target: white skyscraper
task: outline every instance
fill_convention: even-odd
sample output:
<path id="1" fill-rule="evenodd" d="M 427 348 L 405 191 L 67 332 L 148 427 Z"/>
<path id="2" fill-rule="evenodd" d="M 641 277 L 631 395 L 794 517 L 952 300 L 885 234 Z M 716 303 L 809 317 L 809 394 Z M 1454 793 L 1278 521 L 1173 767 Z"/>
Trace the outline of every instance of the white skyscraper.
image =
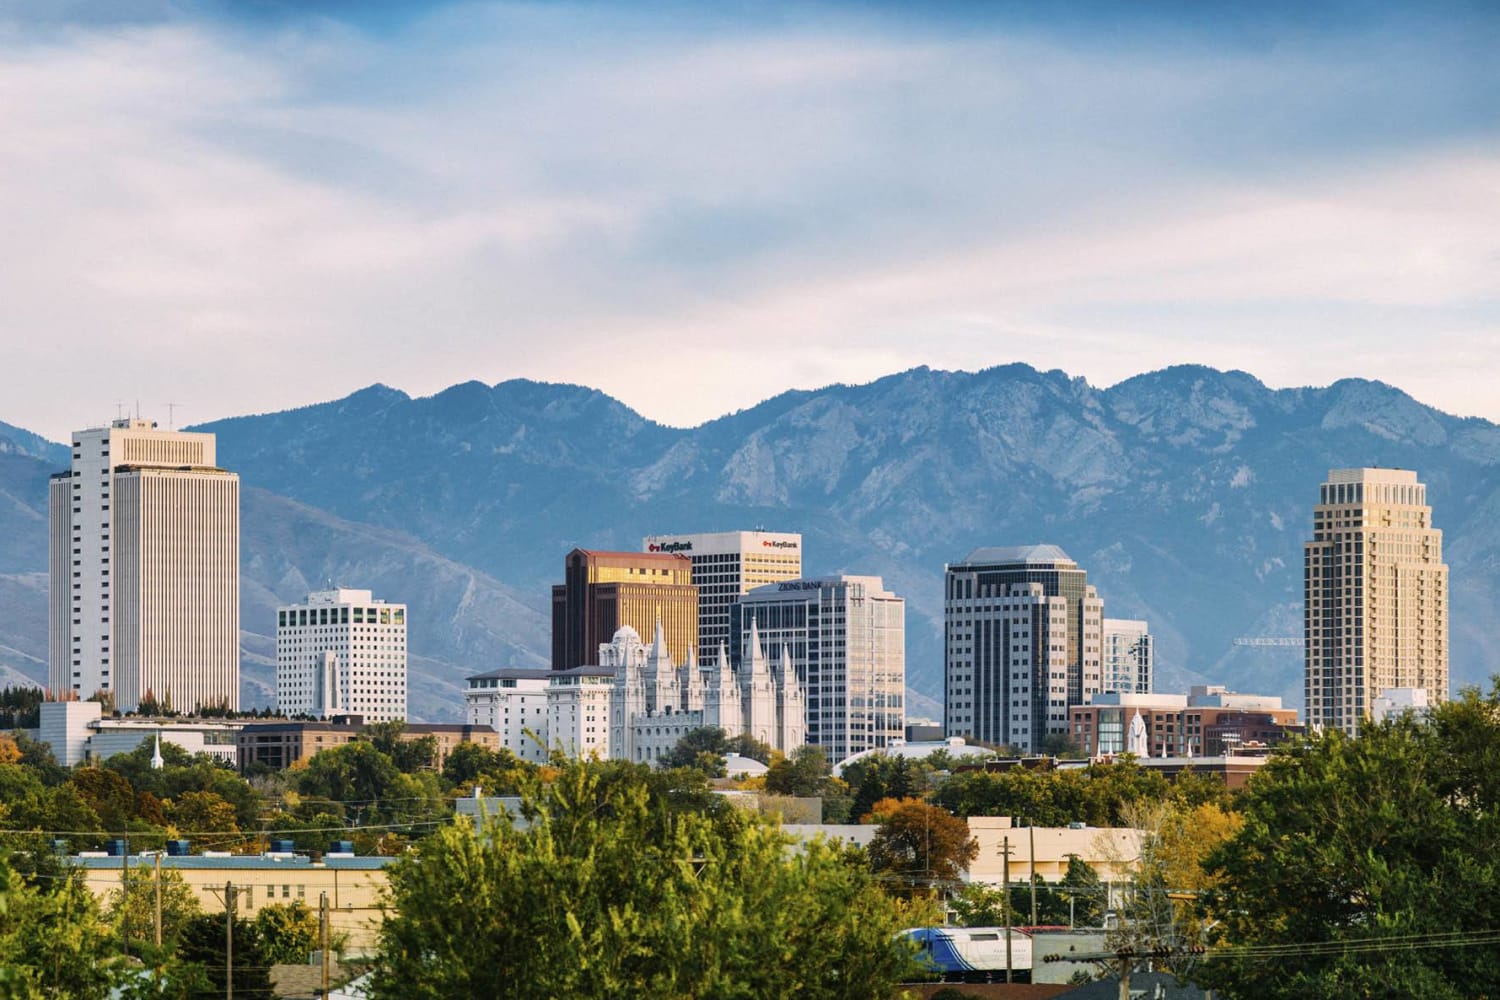
<path id="1" fill-rule="evenodd" d="M 745 637 L 755 628 L 768 660 L 788 663 L 801 682 L 806 704 L 806 742 L 822 746 L 832 764 L 856 753 L 885 746 L 904 737 L 905 656 L 904 599 L 886 590 L 879 576 L 834 576 L 807 580 L 784 581 L 755 588 L 742 599 L 734 619 Z"/>
<path id="2" fill-rule="evenodd" d="M 683 555 L 691 560 L 691 578 L 699 593 L 698 636 L 696 648 L 701 655 L 710 655 L 722 645 L 735 646 L 730 626 L 730 608 L 753 588 L 785 580 L 797 580 L 802 574 L 802 538 L 800 534 L 752 530 L 691 534 L 654 535 L 643 539 L 643 552 Z"/>
<path id="3" fill-rule="evenodd" d="M 214 435 L 159 430 L 151 420 L 123 419 L 73 434 L 70 471 L 53 476 L 50 487 L 49 686 L 87 698 L 97 692 L 110 693 L 121 711 L 134 710 L 146 694 L 182 712 L 213 704 L 239 708 L 239 477 L 216 467 Z"/>
<path id="4" fill-rule="evenodd" d="M 1104 618 L 1102 625 L 1103 641 L 1101 691 L 1108 692 L 1146 694 L 1151 693 L 1154 669 L 1154 641 L 1147 621 L 1137 620 Z"/>
<path id="5" fill-rule="evenodd" d="M 370 722 L 407 718 L 407 606 L 373 599 L 369 590 L 340 589 L 311 593 L 305 603 L 277 608 L 277 706 L 288 715 L 306 714 L 318 717 L 347 714 L 360 715 Z"/>

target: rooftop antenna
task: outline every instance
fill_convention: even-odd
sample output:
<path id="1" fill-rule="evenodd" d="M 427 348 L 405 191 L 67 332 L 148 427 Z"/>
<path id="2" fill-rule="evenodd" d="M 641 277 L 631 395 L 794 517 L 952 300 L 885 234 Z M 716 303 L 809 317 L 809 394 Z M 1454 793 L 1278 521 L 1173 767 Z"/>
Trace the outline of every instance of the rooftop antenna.
<path id="1" fill-rule="evenodd" d="M 169 413 L 169 429 L 175 430 L 175 408 L 182 405 L 174 402 L 168 402 L 164 404 L 168 409 Z"/>
<path id="2" fill-rule="evenodd" d="M 125 404 L 124 401 L 117 401 L 116 405 L 117 407 L 117 420 L 124 420 L 124 408 Z"/>

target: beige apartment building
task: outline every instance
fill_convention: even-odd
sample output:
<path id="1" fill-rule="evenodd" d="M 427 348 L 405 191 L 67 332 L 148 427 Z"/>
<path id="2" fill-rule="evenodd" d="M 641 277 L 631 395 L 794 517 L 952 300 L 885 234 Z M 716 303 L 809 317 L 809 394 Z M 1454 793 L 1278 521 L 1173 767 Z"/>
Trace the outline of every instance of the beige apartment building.
<path id="1" fill-rule="evenodd" d="M 1392 688 L 1425 690 L 1429 705 L 1447 700 L 1449 679 L 1448 567 L 1442 561 L 1442 532 L 1434 527 L 1425 487 L 1409 469 L 1356 468 L 1331 470 L 1314 511 L 1313 539 L 1305 544 L 1306 718 L 1310 727 L 1336 728 L 1353 735 L 1371 713 L 1376 699 Z"/>

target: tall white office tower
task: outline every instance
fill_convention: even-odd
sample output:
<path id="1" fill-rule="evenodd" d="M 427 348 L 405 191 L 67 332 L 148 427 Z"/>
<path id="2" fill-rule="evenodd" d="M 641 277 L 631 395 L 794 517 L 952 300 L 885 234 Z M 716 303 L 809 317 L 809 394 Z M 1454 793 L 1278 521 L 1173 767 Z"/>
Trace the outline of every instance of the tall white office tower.
<path id="1" fill-rule="evenodd" d="M 823 747 L 831 764 L 863 751 L 884 746 L 904 737 L 905 654 L 904 599 L 886 590 L 879 576 L 841 576 L 781 582 L 755 588 L 743 597 L 733 616 L 744 645 L 754 627 L 765 655 L 772 663 L 787 661 L 802 684 L 807 714 L 806 741 Z M 740 655 L 741 671 L 748 657 Z"/>
<path id="2" fill-rule="evenodd" d="M 74 433 L 70 471 L 52 476 L 50 488 L 49 686 L 87 698 L 101 691 L 112 696 L 117 709 L 132 712 L 146 695 L 184 713 L 205 706 L 239 707 L 239 482 L 236 475 L 216 467 L 214 435 L 159 430 L 154 422 L 133 418 Z"/>
<path id="3" fill-rule="evenodd" d="M 1100 690 L 1103 604 L 1081 568 L 1057 545 L 975 549 L 962 562 L 946 567 L 945 630 L 945 726 L 947 734 L 1012 745 L 1030 753 L 1040 752 L 1048 736 L 1069 736 L 1069 707 L 1082 704 L 1086 696 Z"/>
<path id="4" fill-rule="evenodd" d="M 1101 692 L 1147 694 L 1152 692 L 1154 668 L 1154 641 L 1147 621 L 1137 620 L 1104 618 L 1102 625 L 1102 655 Z"/>
<path id="5" fill-rule="evenodd" d="M 652 535 L 643 540 L 643 551 L 687 556 L 691 561 L 692 583 L 698 587 L 699 603 L 697 651 L 704 656 L 710 655 L 722 644 L 729 648 L 738 645 L 730 627 L 730 608 L 754 587 L 786 580 L 797 580 L 802 574 L 802 536 L 798 533 L 783 533 L 751 530 L 693 534 Z"/>
<path id="6" fill-rule="evenodd" d="M 277 706 L 288 715 L 305 714 L 320 718 L 332 715 L 361 715 L 369 723 L 407 718 L 407 606 L 374 599 L 370 590 L 339 589 L 311 593 L 305 603 L 280 607 L 277 611 Z"/>
<path id="7" fill-rule="evenodd" d="M 1442 562 L 1442 532 L 1432 526 L 1432 510 L 1426 501 L 1426 488 L 1411 470 L 1360 468 L 1331 470 L 1314 509 L 1313 539 L 1305 544 L 1305 680 L 1307 723 L 1356 735 L 1363 720 L 1374 712 L 1377 698 L 1390 689 L 1425 690 L 1428 705 L 1447 701 L 1449 677 L 1448 567 Z"/>

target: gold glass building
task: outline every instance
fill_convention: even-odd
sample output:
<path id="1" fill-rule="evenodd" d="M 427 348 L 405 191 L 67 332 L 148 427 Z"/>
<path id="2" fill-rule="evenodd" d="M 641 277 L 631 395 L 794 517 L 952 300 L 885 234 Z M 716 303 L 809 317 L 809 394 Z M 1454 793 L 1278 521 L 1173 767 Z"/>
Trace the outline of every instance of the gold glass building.
<path id="1" fill-rule="evenodd" d="M 1429 705 L 1447 700 L 1449 675 L 1448 567 L 1442 562 L 1442 532 L 1434 528 L 1424 486 L 1410 470 L 1362 468 L 1331 470 L 1314 511 L 1314 538 L 1305 544 L 1305 684 L 1307 723 L 1355 734 L 1382 691 L 1401 688 L 1426 690 Z"/>
<path id="2" fill-rule="evenodd" d="M 692 582 L 692 562 L 681 554 L 606 552 L 575 549 L 565 559 L 565 583 L 553 589 L 552 669 L 565 670 L 597 662 L 599 645 L 610 642 L 618 628 L 629 625 L 649 643 L 660 615 L 670 655 L 676 663 L 685 663 L 689 647 L 698 641 L 698 589 Z"/>

